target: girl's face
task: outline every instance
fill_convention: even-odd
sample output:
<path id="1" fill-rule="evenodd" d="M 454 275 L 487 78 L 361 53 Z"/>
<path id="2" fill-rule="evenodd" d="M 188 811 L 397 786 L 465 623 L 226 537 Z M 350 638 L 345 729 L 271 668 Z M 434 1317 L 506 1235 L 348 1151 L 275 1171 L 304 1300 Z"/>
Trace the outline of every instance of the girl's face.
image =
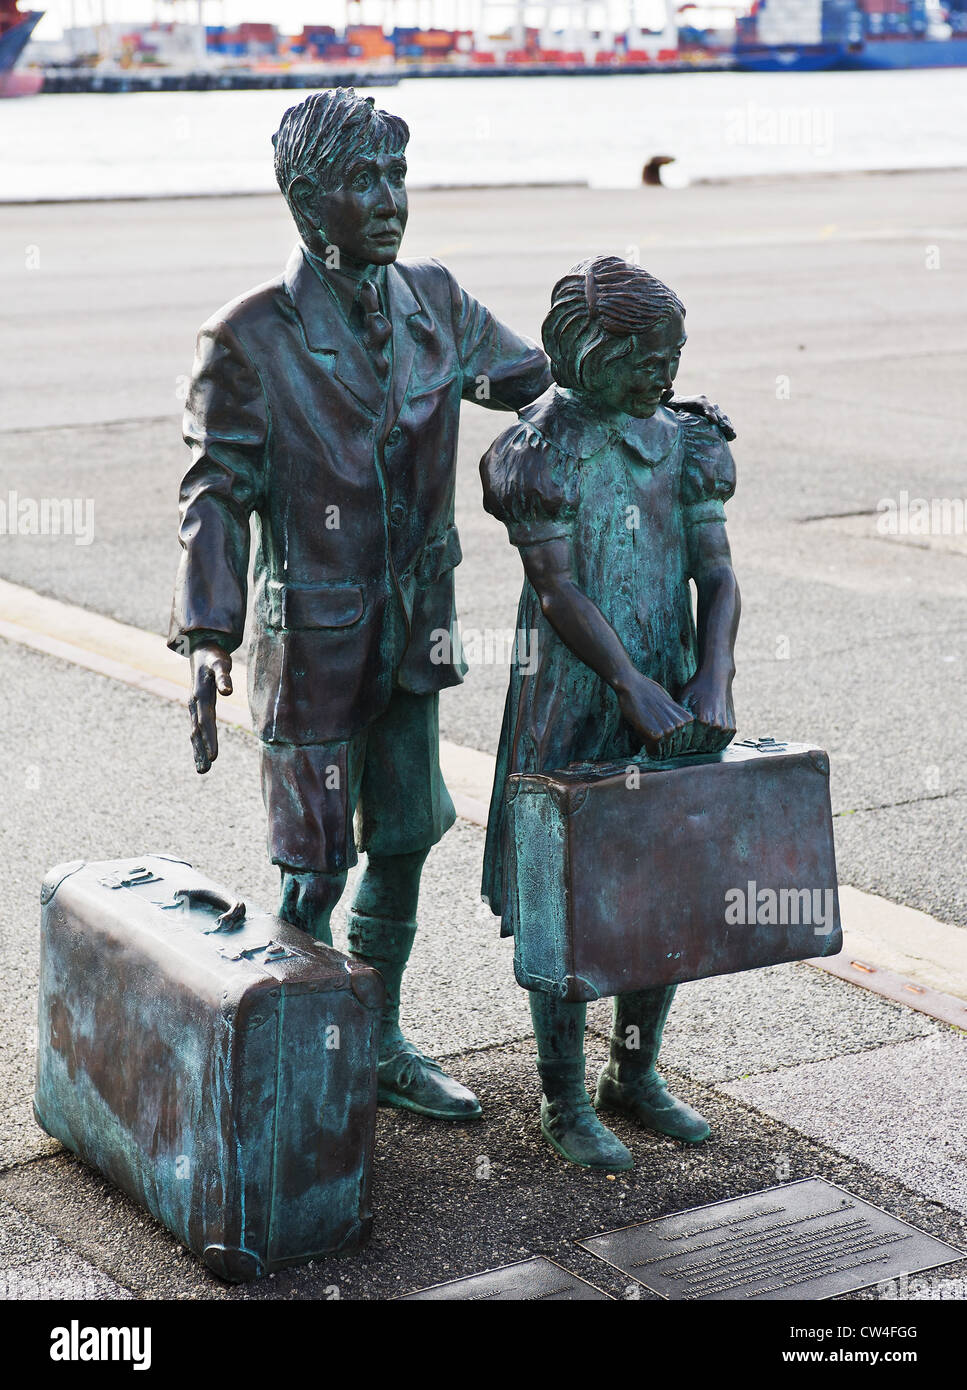
<path id="1" fill-rule="evenodd" d="M 671 388 L 677 374 L 682 349 L 686 340 L 682 315 L 674 313 L 646 336 L 636 338 L 631 352 L 611 362 L 604 368 L 594 393 L 597 399 L 613 410 L 641 418 L 651 417 L 660 405 L 663 394 Z"/>

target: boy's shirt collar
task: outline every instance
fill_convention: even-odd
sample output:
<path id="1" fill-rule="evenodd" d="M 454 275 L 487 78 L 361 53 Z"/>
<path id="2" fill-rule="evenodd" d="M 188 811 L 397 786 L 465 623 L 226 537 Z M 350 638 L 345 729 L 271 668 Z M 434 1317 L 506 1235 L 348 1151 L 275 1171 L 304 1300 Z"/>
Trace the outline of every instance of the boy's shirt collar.
<path id="1" fill-rule="evenodd" d="M 306 258 L 322 282 L 332 294 L 348 323 L 355 329 L 354 306 L 359 285 L 365 280 L 371 280 L 376 286 L 381 312 L 387 314 L 386 267 L 373 265 L 364 267 L 358 271 L 347 266 L 333 267 L 304 247 Z"/>

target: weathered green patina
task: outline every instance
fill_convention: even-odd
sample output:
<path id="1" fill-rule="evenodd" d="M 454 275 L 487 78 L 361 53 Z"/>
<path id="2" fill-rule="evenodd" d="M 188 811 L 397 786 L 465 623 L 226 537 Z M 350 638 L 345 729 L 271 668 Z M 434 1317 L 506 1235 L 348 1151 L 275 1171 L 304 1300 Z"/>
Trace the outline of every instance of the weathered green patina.
<path id="1" fill-rule="evenodd" d="M 462 557 L 453 514 L 459 408 L 464 398 L 497 410 L 516 410 L 539 396 L 551 380 L 543 351 L 502 324 L 436 261 L 396 262 L 407 218 L 405 123 L 345 88 L 317 94 L 286 112 L 275 140 L 276 174 L 302 238 L 282 276 L 222 308 L 202 329 L 187 403 L 185 434 L 194 456 L 181 490 L 183 556 L 176 589 L 169 644 L 192 657 L 192 740 L 198 771 L 207 773 L 217 752 L 215 696 L 231 691 L 231 656 L 244 635 L 250 517 L 258 521 L 249 694 L 260 750 L 271 856 L 282 872 L 281 915 L 322 941 L 330 940 L 329 919 L 360 849 L 369 859 L 350 918 L 349 940 L 354 955 L 377 966 L 388 983 L 380 1059 L 380 1101 L 454 1120 L 479 1115 L 477 1099 L 405 1040 L 399 1028 L 399 993 L 414 934 L 421 868 L 428 851 L 455 819 L 438 764 L 438 692 L 464 676 L 460 657 L 440 659 L 437 634 L 454 629 L 453 570 Z"/>
<path id="2" fill-rule="evenodd" d="M 571 763 L 629 759 L 642 748 L 659 757 L 725 748 L 734 735 L 731 689 L 739 600 L 724 524 L 724 503 L 733 493 L 736 474 L 723 427 L 666 409 L 685 339 L 683 306 L 673 292 L 642 269 L 609 256 L 581 263 L 555 286 L 543 334 L 556 383 L 490 449 L 481 463 L 486 508 L 503 521 L 523 560 L 526 575 L 517 620 L 537 661 L 513 666 L 499 748 L 482 889 L 496 912 L 502 911 L 506 775 L 550 771 Z M 584 1084 L 584 1004 L 537 991 L 530 996 L 543 1086 L 542 1128 L 550 1143 L 565 1157 L 586 1167 L 630 1168 L 632 1155 L 594 1115 Z M 670 984 L 616 996 L 611 1058 L 599 1081 L 596 1104 L 626 1109 L 646 1126 L 697 1143 L 709 1133 L 705 1120 L 668 1093 L 655 1068 L 664 1021 L 675 989 Z M 693 620 L 690 580 L 698 590 L 698 626 Z M 549 912 L 566 889 L 561 883 L 556 894 L 547 884 Z"/>
<path id="3" fill-rule="evenodd" d="M 367 852 L 366 870 L 350 917 L 349 940 L 354 955 L 377 966 L 387 983 L 380 1066 L 380 1101 L 458 1120 L 479 1115 L 477 1099 L 405 1040 L 399 1026 L 399 996 L 414 934 L 422 863 L 455 818 L 438 766 L 438 693 L 464 677 L 458 642 L 445 653 L 438 637 L 454 630 L 453 572 L 462 557 L 454 519 L 456 448 L 461 401 L 517 411 L 541 396 L 552 379 L 541 347 L 512 331 L 465 291 L 439 261 L 397 261 L 407 217 L 406 123 L 345 88 L 315 94 L 285 113 L 274 143 L 276 176 L 301 236 L 283 275 L 223 307 L 201 328 L 184 425 L 193 460 L 181 487 L 181 559 L 168 642 L 192 660 L 191 737 L 197 770 L 206 774 L 217 755 L 216 701 L 231 690 L 231 655 L 244 639 L 251 518 L 256 520 L 254 625 L 249 655 L 249 697 L 260 750 L 270 855 L 282 872 L 281 915 L 323 942 L 358 849 Z M 720 418 L 701 397 L 681 407 Z"/>
<path id="4" fill-rule="evenodd" d="M 36 1117 L 43 1128 L 145 1207 L 221 1277 L 239 1282 L 361 1243 L 371 1228 L 370 1194 L 377 1094 L 376 1060 L 384 988 L 378 974 L 271 915 L 230 901 L 218 886 L 183 862 L 155 855 L 131 860 L 63 865 L 51 871 L 43 886 Z"/>

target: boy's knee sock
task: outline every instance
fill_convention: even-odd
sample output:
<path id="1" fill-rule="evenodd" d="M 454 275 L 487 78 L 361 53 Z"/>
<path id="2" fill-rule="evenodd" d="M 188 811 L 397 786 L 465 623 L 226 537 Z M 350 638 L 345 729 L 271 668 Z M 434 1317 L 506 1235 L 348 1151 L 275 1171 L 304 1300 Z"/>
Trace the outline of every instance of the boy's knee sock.
<path id="1" fill-rule="evenodd" d="M 416 932 L 416 923 L 370 917 L 357 912 L 354 906 L 348 917 L 348 943 L 353 957 L 375 968 L 382 977 L 386 991 L 386 996 L 382 1016 L 380 1056 L 384 1059 L 397 1053 L 405 1042 L 399 1023 L 401 984 Z"/>
<path id="2" fill-rule="evenodd" d="M 399 1023 L 401 984 L 416 933 L 415 914 L 418 900 L 420 876 L 426 850 L 411 855 L 370 857 L 348 918 L 348 943 L 353 956 L 377 969 L 382 976 L 386 990 L 386 999 L 382 1016 L 381 1059 L 393 1056 L 405 1042 Z"/>
<path id="3" fill-rule="evenodd" d="M 315 939 L 328 945 L 332 944 L 330 925 L 332 911 L 342 895 L 346 882 L 346 873 L 330 874 L 312 871 L 299 871 L 281 868 L 281 897 L 279 909 L 280 917 L 305 931 Z"/>

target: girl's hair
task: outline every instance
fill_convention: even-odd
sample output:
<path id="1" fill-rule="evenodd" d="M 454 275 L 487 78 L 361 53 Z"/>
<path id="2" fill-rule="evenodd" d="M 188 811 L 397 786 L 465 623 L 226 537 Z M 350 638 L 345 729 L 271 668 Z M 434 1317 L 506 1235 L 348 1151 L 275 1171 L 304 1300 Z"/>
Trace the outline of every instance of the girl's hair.
<path id="1" fill-rule="evenodd" d="M 593 391 L 605 366 L 632 351 L 635 337 L 649 333 L 668 320 L 672 313 L 685 316 L 685 307 L 670 288 L 641 268 L 614 256 L 598 256 L 580 262 L 553 287 L 551 307 L 542 325 L 542 338 L 555 380 L 563 387 Z"/>

